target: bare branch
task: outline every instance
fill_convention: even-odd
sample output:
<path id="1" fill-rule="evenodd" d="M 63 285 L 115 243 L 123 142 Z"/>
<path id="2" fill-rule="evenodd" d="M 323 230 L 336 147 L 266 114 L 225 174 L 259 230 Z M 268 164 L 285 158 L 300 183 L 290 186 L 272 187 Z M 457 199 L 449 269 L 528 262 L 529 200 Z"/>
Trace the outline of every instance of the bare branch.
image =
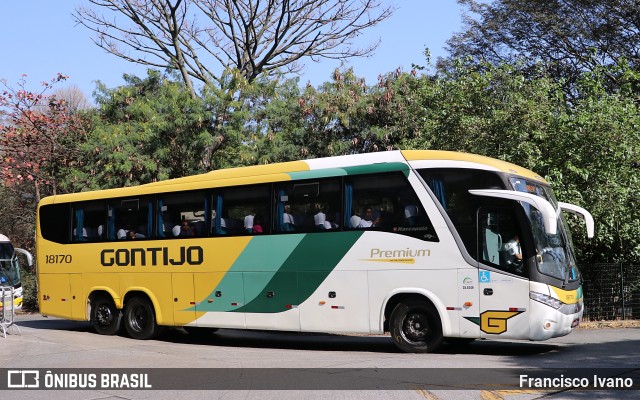
<path id="1" fill-rule="evenodd" d="M 223 68 L 236 68 L 250 81 L 262 74 L 285 68 L 296 72 L 299 68 L 297 62 L 303 58 L 326 58 L 343 59 L 370 55 L 377 47 L 378 41 L 361 49 L 353 47 L 355 38 L 368 28 L 375 26 L 392 15 L 393 7 L 380 5 L 382 0 L 88 0 L 96 9 L 79 6 L 74 14 L 77 22 L 95 33 L 94 43 L 108 52 L 126 60 L 153 67 L 177 69 L 192 92 L 191 78 L 207 85 L 220 78 L 211 72 Z M 98 14 L 99 7 L 108 14 Z"/>

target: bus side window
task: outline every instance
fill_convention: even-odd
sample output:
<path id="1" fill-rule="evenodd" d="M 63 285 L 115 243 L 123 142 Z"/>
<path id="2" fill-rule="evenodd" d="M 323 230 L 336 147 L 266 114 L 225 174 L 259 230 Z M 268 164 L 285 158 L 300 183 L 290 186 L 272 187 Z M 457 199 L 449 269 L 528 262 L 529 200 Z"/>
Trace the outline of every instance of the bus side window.
<path id="1" fill-rule="evenodd" d="M 409 236 L 428 241 L 438 241 L 437 235 L 429 218 L 413 188 L 403 174 L 398 172 L 391 172 L 372 175 L 363 175 L 350 177 L 345 180 L 345 207 L 348 213 L 345 217 L 344 224 L 351 229 L 361 229 L 385 231 Z"/>
<path id="2" fill-rule="evenodd" d="M 253 235 L 268 234 L 270 230 L 270 200 L 269 196 L 270 190 L 270 185 L 253 185 L 249 186 L 226 188 L 214 193 L 211 199 L 211 234 L 216 235 Z"/>
<path id="3" fill-rule="evenodd" d="M 208 205 L 208 198 L 205 192 L 201 191 L 194 192 L 182 192 L 162 195 L 158 197 L 156 206 L 158 210 L 156 218 L 157 237 L 162 238 L 181 238 L 202 237 L 206 236 L 207 228 L 207 223 L 210 211 Z"/>
<path id="4" fill-rule="evenodd" d="M 72 205 L 72 242 L 76 243 L 81 242 L 94 242 L 103 240 L 105 238 L 100 234 L 99 227 L 104 225 L 106 219 L 105 204 L 101 201 L 87 202 L 77 203 Z"/>
<path id="5" fill-rule="evenodd" d="M 525 252 L 520 242 L 521 234 L 515 214 L 512 209 L 504 208 L 481 208 L 478 214 L 478 229 L 480 249 L 479 260 L 485 264 L 490 265 L 507 272 L 519 275 L 524 275 L 524 261 L 526 258 Z"/>
<path id="6" fill-rule="evenodd" d="M 108 209 L 108 227 L 107 232 L 110 240 L 143 239 L 147 239 L 152 237 L 153 229 L 153 205 L 152 198 L 148 197 L 142 197 L 140 198 L 118 199 L 113 199 L 109 202 Z"/>
<path id="7" fill-rule="evenodd" d="M 274 193 L 275 198 L 274 207 L 274 231 L 279 233 L 296 232 L 319 232 L 340 230 L 342 221 L 341 210 L 341 183 L 339 179 L 333 178 L 309 180 L 284 183 L 276 186 Z"/>
<path id="8" fill-rule="evenodd" d="M 69 203 L 63 203 L 61 204 L 50 204 L 41 206 L 39 212 L 40 230 L 44 239 L 58 243 L 64 244 L 69 243 L 71 236 L 71 226 L 70 222 L 71 218 L 71 208 Z"/>

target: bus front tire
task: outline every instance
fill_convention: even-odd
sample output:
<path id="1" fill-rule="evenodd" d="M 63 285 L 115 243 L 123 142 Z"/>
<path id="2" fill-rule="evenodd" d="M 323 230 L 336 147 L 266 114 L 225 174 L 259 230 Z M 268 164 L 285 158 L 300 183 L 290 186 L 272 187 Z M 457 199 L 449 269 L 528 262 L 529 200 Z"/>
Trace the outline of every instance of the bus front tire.
<path id="1" fill-rule="evenodd" d="M 443 340 L 442 328 L 439 314 L 433 305 L 425 301 L 417 300 L 409 300 L 404 303 L 400 303 L 396 306 L 391 314 L 390 321 L 390 333 L 396 345 L 402 350 L 406 352 L 422 353 L 433 352 L 442 344 Z"/>
<path id="2" fill-rule="evenodd" d="M 156 322 L 155 311 L 150 301 L 144 298 L 138 296 L 130 299 L 126 304 L 124 310 L 124 320 L 125 328 L 130 337 L 135 339 L 144 340 L 151 339 L 157 336 L 159 332 L 159 327 Z"/>
<path id="3" fill-rule="evenodd" d="M 116 306 L 112 298 L 106 295 L 97 295 L 91 302 L 91 322 L 97 333 L 104 335 L 114 335 L 118 333 L 121 325 L 122 313 Z"/>

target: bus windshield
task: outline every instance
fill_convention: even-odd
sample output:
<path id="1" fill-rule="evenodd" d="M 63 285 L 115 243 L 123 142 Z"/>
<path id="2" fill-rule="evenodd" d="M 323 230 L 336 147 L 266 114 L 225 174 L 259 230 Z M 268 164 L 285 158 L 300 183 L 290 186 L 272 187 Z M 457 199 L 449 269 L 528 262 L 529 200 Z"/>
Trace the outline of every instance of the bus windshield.
<path id="1" fill-rule="evenodd" d="M 540 273 L 559 279 L 565 282 L 580 280 L 580 274 L 576 264 L 576 258 L 572 251 L 573 246 L 570 233 L 561 214 L 559 212 L 557 233 L 553 235 L 546 234 L 540 213 L 536 209 L 527 204 L 522 204 L 531 224 L 536 247 L 538 269 Z M 514 190 L 537 195 L 548 201 L 557 209 L 558 203 L 550 187 L 520 178 L 510 178 Z"/>
<path id="2" fill-rule="evenodd" d="M 4 242 L 0 242 L 0 286 L 18 286 L 20 282 L 19 265 L 17 257 L 15 256 L 14 249 L 11 243 Z"/>

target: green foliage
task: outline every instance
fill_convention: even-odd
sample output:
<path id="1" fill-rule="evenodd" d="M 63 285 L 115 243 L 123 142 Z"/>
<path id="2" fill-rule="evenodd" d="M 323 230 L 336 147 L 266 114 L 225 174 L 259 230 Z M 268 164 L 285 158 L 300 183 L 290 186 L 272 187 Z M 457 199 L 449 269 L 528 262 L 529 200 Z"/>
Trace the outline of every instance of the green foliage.
<path id="1" fill-rule="evenodd" d="M 213 140 L 210 115 L 202 99 L 193 99 L 183 86 L 162 76 L 158 72 L 150 71 L 145 79 L 125 75 L 126 85 L 111 90 L 99 84 L 96 99 L 99 109 L 92 113 L 93 128 L 82 148 L 85 155 L 86 164 L 69 178 L 77 189 L 92 189 L 127 186 L 193 174 L 207 170 L 206 150 Z"/>
<path id="2" fill-rule="evenodd" d="M 12 188 L 8 188 L 0 185 L 0 203 L 2 207 L 0 214 L 0 233 L 9 237 L 15 247 L 23 248 L 30 251 L 34 248 L 35 230 L 35 211 L 37 204 L 31 196 L 23 197 Z"/>
<path id="3" fill-rule="evenodd" d="M 513 66 L 471 65 L 459 62 L 455 68 L 439 78 L 421 77 L 421 97 L 426 113 L 426 121 L 420 136 L 405 140 L 399 145 L 404 148 L 427 148 L 470 152 L 506 160 L 538 172 L 552 183 L 559 200 L 583 206 L 593 214 L 596 222 L 596 239 L 586 240 L 583 223 L 571 217 L 572 224 L 581 262 L 637 261 L 640 257 L 640 216 L 636 206 L 640 189 L 640 170 L 631 168 L 632 161 L 640 159 L 639 110 L 634 88 L 639 80 L 634 71 L 623 64 L 599 69 L 583 74 L 576 84 L 578 97 L 570 103 L 565 100 L 562 85 L 541 73 L 536 77 L 526 76 Z M 614 76 L 620 84 L 616 92 L 610 94 L 607 83 Z"/>
<path id="4" fill-rule="evenodd" d="M 21 273 L 21 277 L 23 293 L 23 298 L 22 309 L 29 312 L 38 310 L 37 278 L 34 271 L 29 271 L 22 269 Z"/>
<path id="5" fill-rule="evenodd" d="M 577 90 L 573 85 L 585 71 L 592 71 L 601 67 L 610 67 L 620 64 L 625 58 L 634 70 L 640 70 L 639 46 L 640 40 L 640 8 L 637 0 L 530 0 L 526 1 L 506 0 L 485 1 L 471 0 L 457 0 L 470 12 L 465 14 L 463 30 L 455 35 L 448 41 L 449 59 L 438 61 L 441 67 L 449 66 L 451 60 L 471 56 L 476 63 L 489 62 L 495 65 L 521 63 L 522 70 L 537 69 L 542 62 L 551 76 L 559 82 L 564 82 L 569 94 Z M 618 84 L 613 77 L 603 76 L 607 85 L 614 87 Z"/>
<path id="6" fill-rule="evenodd" d="M 599 69 L 584 75 L 578 84 L 581 97 L 574 105 L 558 116 L 550 132 L 545 153 L 546 170 L 540 171 L 549 177 L 559 197 L 566 201 L 583 205 L 593 214 L 596 221 L 596 238 L 588 241 L 583 234 L 574 234 L 574 242 L 581 251 L 583 260 L 612 262 L 629 261 L 637 262 L 640 258 L 640 211 L 637 206 L 640 199 L 640 170 L 631 165 L 640 158 L 640 109 L 634 94 L 623 86 L 619 92 L 611 94 L 605 91 L 605 74 L 611 77 L 613 71 L 627 77 L 634 75 L 632 71 L 623 67 Z M 634 85 L 639 79 L 628 79 L 628 85 Z"/>
<path id="7" fill-rule="evenodd" d="M 300 86 L 298 79 L 262 78 L 250 82 L 237 71 L 226 70 L 218 86 L 207 86 L 195 100 L 185 86 L 151 70 L 146 78 L 128 76 L 126 85 L 112 90 L 100 85 L 96 101 L 100 107 L 81 116 L 91 121 L 78 155 L 71 153 L 59 187 L 65 190 L 82 190 L 132 185 L 198 173 L 218 168 L 395 149 L 440 149 L 476 153 L 513 162 L 536 171 L 550 181 L 560 201 L 578 204 L 591 212 L 596 220 L 596 239 L 587 240 L 581 220 L 569 216 L 581 263 L 640 261 L 640 212 L 636 206 L 640 189 L 640 169 L 631 166 L 640 160 L 640 114 L 637 91 L 640 75 L 626 61 L 584 72 L 574 81 L 572 97 L 567 97 L 564 85 L 541 68 L 524 70 L 520 65 L 473 64 L 467 59 L 454 62 L 446 72 L 430 74 L 397 71 L 381 76 L 375 86 L 369 86 L 351 70 L 335 70 L 331 80 L 318 87 Z M 32 244 L 15 230 L 32 231 L 33 214 L 8 211 L 0 219 L 0 229 L 16 237 L 16 244 L 29 248 Z M 0 194 L 9 210 L 19 210 L 27 202 L 5 189 Z"/>
<path id="8" fill-rule="evenodd" d="M 540 146 L 546 139 L 549 127 L 557 106 L 554 102 L 554 87 L 552 82 L 544 76 L 534 79 L 527 79 L 513 67 L 484 65 L 481 68 L 458 63 L 455 69 L 440 77 L 422 77 L 419 96 L 423 110 L 423 125 L 420 136 L 403 141 L 402 147 L 440 149 L 476 153 L 510 161 L 529 168 L 536 169 L 540 166 L 541 152 Z"/>

